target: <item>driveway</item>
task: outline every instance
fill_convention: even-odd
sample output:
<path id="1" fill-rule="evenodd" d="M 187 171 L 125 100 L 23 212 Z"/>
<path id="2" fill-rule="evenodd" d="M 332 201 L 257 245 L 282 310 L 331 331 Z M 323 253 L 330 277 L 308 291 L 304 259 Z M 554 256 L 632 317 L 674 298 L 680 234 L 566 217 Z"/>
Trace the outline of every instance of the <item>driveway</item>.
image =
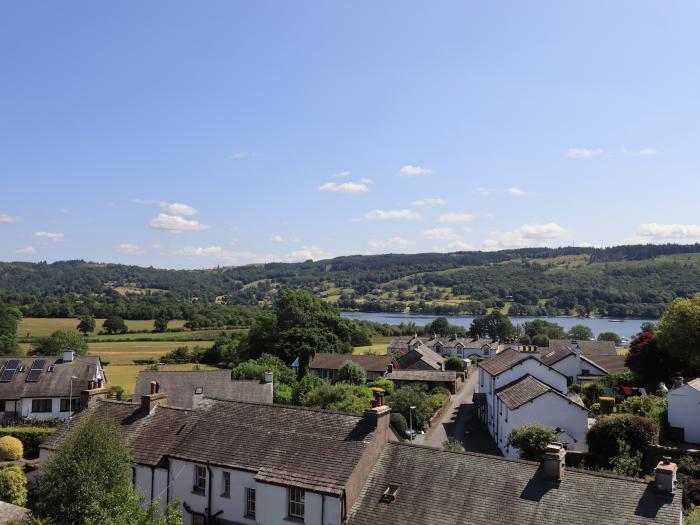
<path id="1" fill-rule="evenodd" d="M 451 436 L 462 443 L 466 451 L 476 452 L 495 455 L 502 455 L 487 430 L 483 428 L 472 414 L 476 410 L 472 399 L 477 385 L 478 371 L 473 369 L 459 392 L 451 398 L 450 403 L 441 420 L 433 425 L 425 434 L 416 436 L 414 443 L 436 448 L 442 448 L 444 442 Z"/>

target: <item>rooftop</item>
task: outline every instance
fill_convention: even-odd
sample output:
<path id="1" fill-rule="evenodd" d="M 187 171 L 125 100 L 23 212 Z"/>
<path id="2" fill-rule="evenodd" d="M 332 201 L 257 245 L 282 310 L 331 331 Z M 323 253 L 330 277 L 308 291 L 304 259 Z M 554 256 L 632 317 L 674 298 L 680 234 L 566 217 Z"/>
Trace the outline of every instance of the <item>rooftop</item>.
<path id="1" fill-rule="evenodd" d="M 422 370 L 394 370 L 394 371 L 386 375 L 386 379 L 402 381 L 443 382 L 452 382 L 456 381 L 456 371 Z"/>
<path id="2" fill-rule="evenodd" d="M 598 341 L 576 340 L 575 344 L 576 344 L 580 347 L 583 354 L 589 357 L 604 355 L 617 355 L 617 351 L 614 342 L 610 341 Z M 561 348 L 571 347 L 574 343 L 571 339 L 549 339 L 549 349 L 557 351 Z M 541 350 L 543 354 L 546 353 L 544 347 Z"/>
<path id="3" fill-rule="evenodd" d="M 359 365 L 367 372 L 378 372 L 382 373 L 386 371 L 392 359 L 387 355 L 361 355 L 330 353 L 317 353 L 312 360 L 309 366 L 310 369 L 326 369 L 339 370 L 346 361 L 351 361 Z"/>
<path id="4" fill-rule="evenodd" d="M 75 396 L 82 390 L 88 389 L 88 382 L 96 379 L 97 372 L 100 365 L 99 356 L 75 356 L 73 361 L 64 362 L 63 357 L 47 356 L 18 357 L 12 356 L 2 356 L 0 362 L 0 399 L 9 400 L 37 397 L 69 397 L 71 390 L 71 376 L 79 378 L 72 381 L 72 391 Z"/>
<path id="5" fill-rule="evenodd" d="M 538 463 L 470 453 L 457 453 L 413 445 L 386 444 L 358 500 L 349 512 L 347 525 L 403 525 L 407 523 L 419 523 L 423 525 L 491 525 L 495 524 L 588 525 L 595 522 L 610 525 L 650 524 L 679 525 L 681 513 L 681 492 L 667 496 L 659 495 L 644 481 L 567 468 L 563 479 L 559 482 L 542 479 Z M 389 503 L 382 501 L 382 496 L 390 484 L 396 486 L 395 499 Z M 456 495 L 454 487 L 467 487 Z"/>
<path id="6" fill-rule="evenodd" d="M 528 374 L 509 384 L 502 387 L 497 390 L 497 397 L 511 410 L 516 409 L 530 401 L 546 393 L 553 391 L 551 387 Z"/>
<path id="7" fill-rule="evenodd" d="M 512 348 L 503 351 L 483 361 L 478 365 L 491 375 L 495 376 L 509 369 L 524 358 L 517 350 Z"/>

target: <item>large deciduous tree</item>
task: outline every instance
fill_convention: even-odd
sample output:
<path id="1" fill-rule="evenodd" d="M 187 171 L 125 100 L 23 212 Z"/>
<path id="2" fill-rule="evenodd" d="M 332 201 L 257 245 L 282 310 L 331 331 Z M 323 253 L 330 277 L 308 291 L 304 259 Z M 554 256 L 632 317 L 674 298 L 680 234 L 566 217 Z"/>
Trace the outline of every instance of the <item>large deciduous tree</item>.
<path id="1" fill-rule="evenodd" d="M 655 391 L 660 382 L 670 383 L 671 379 L 676 371 L 678 365 L 668 351 L 664 348 L 660 348 L 655 334 L 651 332 L 642 332 L 632 341 L 624 364 L 633 372 L 641 383 L 648 389 Z"/>
<path id="2" fill-rule="evenodd" d="M 33 353 L 37 355 L 50 356 L 60 356 L 66 351 L 72 351 L 77 355 L 86 355 L 88 351 L 88 346 L 85 338 L 75 331 L 65 330 L 57 330 L 50 335 L 42 338 L 33 344 Z"/>
<path id="3" fill-rule="evenodd" d="M 85 336 L 89 335 L 95 330 L 96 324 L 95 318 L 91 315 L 85 315 L 80 318 L 79 324 L 77 326 L 77 330 Z"/>
<path id="4" fill-rule="evenodd" d="M 117 334 L 126 333 L 128 329 L 127 325 L 121 317 L 115 315 L 107 318 L 104 322 L 102 326 L 103 330 L 108 334 Z"/>
<path id="5" fill-rule="evenodd" d="M 578 340 L 590 340 L 593 336 L 592 330 L 587 326 L 580 324 L 578 324 L 571 327 L 567 334 L 570 338 Z"/>
<path id="6" fill-rule="evenodd" d="M 504 340 L 514 335 L 516 331 L 515 328 L 507 316 L 498 311 L 494 311 L 487 315 L 475 318 L 470 326 L 469 332 L 472 337 L 483 337 L 487 336 L 493 339 L 499 339 Z"/>
<path id="7" fill-rule="evenodd" d="M 658 345 L 669 353 L 682 367 L 680 371 L 686 376 L 697 376 L 700 372 L 700 293 L 688 299 L 675 299 L 656 326 Z"/>
<path id="8" fill-rule="evenodd" d="M 0 355 L 6 355 L 15 353 L 17 349 L 17 330 L 18 324 L 22 317 L 20 310 L 11 306 L 0 304 Z"/>

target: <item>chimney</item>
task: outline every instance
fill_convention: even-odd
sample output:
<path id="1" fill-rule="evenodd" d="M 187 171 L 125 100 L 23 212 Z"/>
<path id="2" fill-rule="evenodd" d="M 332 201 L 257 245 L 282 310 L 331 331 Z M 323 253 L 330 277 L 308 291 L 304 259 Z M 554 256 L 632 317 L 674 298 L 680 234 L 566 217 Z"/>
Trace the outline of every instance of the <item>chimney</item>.
<path id="1" fill-rule="evenodd" d="M 679 376 L 673 378 L 673 389 L 683 386 L 684 382 L 684 381 L 683 377 Z"/>
<path id="2" fill-rule="evenodd" d="M 384 405 L 384 394 L 385 392 L 382 388 L 372 388 L 374 396 L 372 407 L 364 411 L 364 418 L 369 424 L 371 428 L 376 429 L 380 442 L 384 443 L 388 440 L 389 424 L 391 410 L 389 406 Z"/>
<path id="3" fill-rule="evenodd" d="M 108 399 L 111 395 L 110 389 L 98 387 L 94 388 L 95 386 L 93 382 L 93 388 L 86 390 L 82 390 L 80 393 L 80 397 L 81 405 L 83 409 L 88 408 L 91 403 L 99 399 Z"/>
<path id="4" fill-rule="evenodd" d="M 73 362 L 74 360 L 74 352 L 72 351 L 64 351 L 63 356 L 63 362 Z"/>
<path id="5" fill-rule="evenodd" d="M 560 481 L 563 479 L 565 471 L 565 461 L 566 451 L 561 443 L 553 443 L 547 446 L 542 462 L 542 478 L 553 481 Z"/>
<path id="6" fill-rule="evenodd" d="M 268 384 L 273 383 L 273 377 L 274 375 L 272 370 L 267 370 L 264 375 L 264 383 Z"/>
<path id="7" fill-rule="evenodd" d="M 151 395 L 159 393 L 159 383 L 156 381 L 151 381 L 150 384 L 150 392 L 149 392 Z"/>
<path id="8" fill-rule="evenodd" d="M 167 393 L 160 393 L 156 392 L 151 394 L 143 395 L 141 397 L 141 410 L 149 414 L 154 410 L 156 406 L 161 405 L 167 405 Z M 152 389 L 154 388 L 153 381 L 150 388 Z M 158 385 L 156 382 L 155 388 L 158 389 Z"/>
<path id="9" fill-rule="evenodd" d="M 655 475 L 654 486 L 658 493 L 673 494 L 676 487 L 676 479 L 677 465 L 671 461 L 671 457 L 664 456 L 655 469 Z"/>

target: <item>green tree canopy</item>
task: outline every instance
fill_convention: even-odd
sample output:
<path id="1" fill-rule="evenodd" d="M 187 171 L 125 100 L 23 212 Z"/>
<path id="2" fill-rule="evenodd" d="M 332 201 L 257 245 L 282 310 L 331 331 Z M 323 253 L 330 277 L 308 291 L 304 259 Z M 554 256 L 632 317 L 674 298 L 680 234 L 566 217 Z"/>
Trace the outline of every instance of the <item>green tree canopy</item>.
<path id="1" fill-rule="evenodd" d="M 448 320 L 444 317 L 438 317 L 431 322 L 427 324 L 424 329 L 424 333 L 427 335 L 437 334 L 439 336 L 446 336 L 450 335 L 450 326 Z"/>
<path id="2" fill-rule="evenodd" d="M 700 292 L 691 298 L 674 300 L 670 307 L 663 315 L 656 327 L 659 346 L 670 354 L 682 367 L 681 372 L 687 376 L 695 376 L 700 374 Z"/>
<path id="3" fill-rule="evenodd" d="M 343 383 L 331 384 L 328 382 L 323 382 L 317 387 L 312 389 L 305 397 L 305 406 L 335 410 L 351 413 L 360 414 L 370 407 L 373 397 L 372 392 L 368 387 Z"/>
<path id="4" fill-rule="evenodd" d="M 538 335 L 544 335 L 549 339 L 562 339 L 566 337 L 566 333 L 561 325 L 541 319 L 535 319 L 535 320 L 523 323 L 522 327 L 526 335 L 533 339 L 533 345 L 534 343 L 534 337 Z"/>
<path id="5" fill-rule="evenodd" d="M 475 318 L 472 322 L 470 326 L 469 332 L 472 337 L 489 337 L 493 339 L 499 339 L 504 340 L 514 335 L 516 331 L 513 325 L 506 315 L 497 310 L 495 310 L 488 315 Z"/>
<path id="6" fill-rule="evenodd" d="M 622 440 L 630 446 L 629 452 L 633 455 L 658 441 L 659 426 L 653 421 L 644 417 L 628 414 L 617 414 L 598 417 L 595 423 L 588 431 L 587 440 L 589 451 L 596 459 L 601 466 L 609 467 L 611 460 L 619 454 L 618 440 Z"/>
<path id="7" fill-rule="evenodd" d="M 592 330 L 587 325 L 578 324 L 571 327 L 567 334 L 569 338 L 579 340 L 590 340 L 593 336 Z"/>
<path id="8" fill-rule="evenodd" d="M 118 334 L 125 333 L 129 330 L 127 326 L 123 319 L 119 316 L 114 315 L 107 318 L 103 323 L 102 327 L 104 331 L 108 334 Z"/>
<path id="9" fill-rule="evenodd" d="M 615 343 L 615 345 L 620 345 L 622 341 L 619 335 L 613 332 L 608 331 L 610 332 L 604 332 L 599 334 L 597 338 L 598 341 L 611 341 Z"/>
<path id="10" fill-rule="evenodd" d="M 96 324 L 95 318 L 91 315 L 85 315 L 80 318 L 79 324 L 77 326 L 77 330 L 85 336 L 89 335 L 95 330 Z"/>
<path id="11" fill-rule="evenodd" d="M 0 355 L 9 355 L 14 354 L 17 350 L 17 330 L 19 322 L 22 318 L 22 314 L 18 308 L 0 303 Z"/>
<path id="12" fill-rule="evenodd" d="M 393 412 L 397 412 L 403 415 L 407 422 L 412 420 L 413 430 L 422 430 L 427 427 L 429 420 L 433 413 L 425 387 L 419 386 L 406 386 L 396 390 L 395 394 L 385 399 Z M 412 412 L 410 409 L 411 405 L 416 407 Z"/>
<path id="13" fill-rule="evenodd" d="M 168 312 L 164 310 L 159 312 L 154 321 L 154 331 L 161 333 L 167 331 L 168 323 L 172 320 Z"/>
<path id="14" fill-rule="evenodd" d="M 452 370 L 460 372 L 464 371 L 464 361 L 460 358 L 456 356 L 450 356 L 444 359 L 444 366 L 445 370 Z"/>
<path id="15" fill-rule="evenodd" d="M 77 355 L 86 355 L 88 351 L 88 345 L 85 339 L 77 332 L 70 330 L 57 330 L 47 337 L 41 338 L 33 344 L 33 353 L 37 355 L 52 356 L 57 356 L 61 355 L 66 351 L 72 351 Z"/>
<path id="16" fill-rule="evenodd" d="M 358 385 L 363 385 L 366 381 L 366 372 L 359 364 L 348 360 L 343 363 L 338 371 L 338 375 L 337 377 L 338 381 Z"/>
<path id="17" fill-rule="evenodd" d="M 661 381 L 669 384 L 679 365 L 667 350 L 658 346 L 656 334 L 650 332 L 642 332 L 632 341 L 624 364 L 636 375 L 637 381 L 651 391 L 655 391 Z"/>
<path id="18" fill-rule="evenodd" d="M 132 470 L 129 452 L 112 422 L 90 416 L 77 424 L 54 455 L 50 457 L 42 467 L 38 482 L 36 503 L 38 515 L 52 524 L 70 523 L 76 525 L 182 525 L 181 512 L 168 512 L 161 518 L 151 519 L 152 505 L 143 508 L 132 483 Z"/>
<path id="19" fill-rule="evenodd" d="M 520 458 L 533 461 L 539 461 L 544 453 L 547 446 L 557 440 L 557 434 L 555 430 L 544 426 L 538 423 L 522 426 L 513 429 L 507 439 L 507 444 L 520 450 Z"/>

